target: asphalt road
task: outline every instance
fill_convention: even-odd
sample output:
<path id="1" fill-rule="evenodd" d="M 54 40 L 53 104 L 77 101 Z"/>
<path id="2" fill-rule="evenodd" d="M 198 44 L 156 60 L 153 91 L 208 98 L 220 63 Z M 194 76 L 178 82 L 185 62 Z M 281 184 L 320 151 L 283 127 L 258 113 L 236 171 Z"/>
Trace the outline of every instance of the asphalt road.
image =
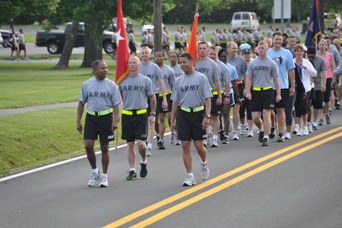
<path id="1" fill-rule="evenodd" d="M 325 125 L 308 136 L 295 136 L 283 143 L 278 143 L 272 140 L 268 147 L 262 147 L 256 138 L 240 137 L 240 141 L 232 141 L 227 145 L 222 145 L 218 148 L 208 150 L 208 159 L 211 175 L 208 180 L 202 181 L 199 176 L 200 168 L 198 157 L 192 146 L 193 169 L 198 185 L 191 187 L 182 187 L 182 182 L 186 175 L 182 160 L 181 146 L 166 145 L 166 150 L 155 150 L 152 157 L 148 159 L 148 177 L 132 181 L 126 181 L 128 166 L 125 153 L 126 147 L 120 147 L 116 152 L 112 150 L 109 173 L 109 187 L 104 189 L 86 187 L 91 171 L 87 160 L 84 156 L 58 164 L 14 176 L 10 176 L 0 179 L 0 227 L 9 228 L 66 227 L 166 227 L 184 227 L 280 228 L 284 227 L 317 228 L 342 228 L 342 155 L 341 151 L 342 141 L 342 111 L 334 110 L 331 125 Z M 136 165 L 139 171 L 140 158 L 138 157 Z"/>

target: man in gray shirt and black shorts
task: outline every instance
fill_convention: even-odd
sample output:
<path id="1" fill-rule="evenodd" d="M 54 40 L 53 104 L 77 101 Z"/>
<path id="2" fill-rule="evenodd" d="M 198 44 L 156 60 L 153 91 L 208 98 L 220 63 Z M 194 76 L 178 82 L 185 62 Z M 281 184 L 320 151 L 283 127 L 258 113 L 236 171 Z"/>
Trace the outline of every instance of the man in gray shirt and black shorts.
<path id="1" fill-rule="evenodd" d="M 141 156 L 141 166 L 140 177 L 144 178 L 147 174 L 147 158 L 145 141 L 147 137 L 146 126 L 147 122 L 154 125 L 156 113 L 155 114 L 156 106 L 156 99 L 151 79 L 139 73 L 138 71 L 140 64 L 140 60 L 135 56 L 131 56 L 128 61 L 129 75 L 118 85 L 123 98 L 122 123 L 122 139 L 127 140 L 127 156 L 130 169 L 129 174 L 126 179 L 129 180 L 133 180 L 137 178 L 135 167 L 136 154 L 135 149 L 135 141 L 137 141 L 138 146 L 138 150 Z M 148 102 L 149 97 L 151 111 L 149 117 L 147 112 Z"/>
<path id="2" fill-rule="evenodd" d="M 84 136 L 84 143 L 87 155 L 87 157 L 92 169 L 92 174 L 91 178 L 88 182 L 88 187 L 94 187 L 98 185 L 101 187 L 108 187 L 108 181 L 107 174 L 109 162 L 109 141 L 114 140 L 114 130 L 118 128 L 119 110 L 119 105 L 122 101 L 118 88 L 112 80 L 107 79 L 108 68 L 106 64 L 103 60 L 97 60 L 92 63 L 93 72 L 95 76 L 83 83 L 77 110 L 77 130 L 82 134 L 83 128 L 81 121 L 85 105 L 87 103 L 87 114 L 85 119 Z M 95 141 L 98 137 L 99 135 L 102 155 L 102 164 L 103 174 L 101 175 L 96 164 L 96 157 L 94 149 Z"/>
<path id="3" fill-rule="evenodd" d="M 267 49 L 267 43 L 264 41 L 260 41 L 258 45 L 259 51 L 259 56 L 249 64 L 246 75 L 245 80 L 245 90 L 244 92 L 247 99 L 251 100 L 250 107 L 255 125 L 260 129 L 259 135 L 259 139 L 260 143 L 264 146 L 268 146 L 268 138 L 270 133 L 271 127 L 271 111 L 274 107 L 275 102 L 278 102 L 281 100 L 280 86 L 278 79 L 278 71 L 277 66 L 271 59 L 267 57 L 266 53 Z M 276 90 L 276 94 L 275 101 L 274 100 L 272 85 L 273 80 Z M 261 119 L 261 111 L 262 113 L 263 119 Z"/>
<path id="4" fill-rule="evenodd" d="M 171 98 L 173 102 L 171 114 L 171 122 L 172 130 L 175 131 L 175 120 L 177 116 L 178 136 L 182 143 L 183 153 L 183 159 L 186 170 L 188 174 L 182 185 L 185 186 L 191 186 L 196 184 L 195 178 L 192 172 L 192 160 L 190 150 L 192 140 L 201 159 L 201 178 L 205 180 L 209 177 L 209 170 L 207 162 L 207 153 L 204 147 L 203 140 L 207 138 L 206 131 L 205 129 L 209 127 L 210 119 L 211 98 L 212 96 L 208 80 L 204 74 L 194 71 L 193 62 L 194 60 L 190 54 L 185 53 L 180 56 L 180 61 L 183 72 L 184 70 L 184 75 L 176 79 L 175 81 Z M 178 116 L 175 114 L 178 112 Z"/>

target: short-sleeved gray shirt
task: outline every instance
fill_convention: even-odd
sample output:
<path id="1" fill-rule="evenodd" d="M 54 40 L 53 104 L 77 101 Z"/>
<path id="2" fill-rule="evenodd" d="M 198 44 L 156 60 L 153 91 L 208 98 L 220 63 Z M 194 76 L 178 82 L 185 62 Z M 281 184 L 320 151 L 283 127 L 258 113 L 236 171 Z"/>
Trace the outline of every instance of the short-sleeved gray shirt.
<path id="1" fill-rule="evenodd" d="M 123 109 L 128 110 L 136 110 L 146 108 L 148 107 L 148 102 L 147 104 L 148 97 L 154 94 L 154 92 L 151 79 L 141 74 L 137 75 L 139 76 L 132 76 L 128 75 L 119 85 L 119 89 L 123 97 Z"/>
<path id="2" fill-rule="evenodd" d="M 122 101 L 119 90 L 115 83 L 107 78 L 100 80 L 96 79 L 96 77 L 92 77 L 94 78 L 89 79 L 83 83 L 80 95 L 79 101 L 83 103 L 83 104 L 87 104 L 87 109 L 98 112 L 98 111 L 102 111 L 107 109 L 112 108 L 116 105 L 121 103 Z"/>
<path id="3" fill-rule="evenodd" d="M 247 64 L 245 59 L 241 56 L 238 55 L 232 58 L 228 58 L 227 61 L 230 64 L 234 66 L 237 72 L 239 79 L 240 80 L 244 80 L 244 76 L 247 70 Z"/>
<path id="4" fill-rule="evenodd" d="M 163 79 L 163 75 L 158 65 L 154 64 L 156 63 L 151 63 L 146 64 L 142 63 L 141 64 L 139 68 L 139 73 L 146 76 L 151 79 L 153 86 L 154 91 L 155 93 L 159 93 L 160 90 L 159 81 Z"/>
<path id="5" fill-rule="evenodd" d="M 175 102 L 184 107 L 193 108 L 204 105 L 205 103 L 204 99 L 212 97 L 212 95 L 207 77 L 203 74 L 196 71 L 190 75 L 183 75 L 177 78 L 174 84 L 171 99 Z"/>
<path id="6" fill-rule="evenodd" d="M 247 76 L 251 77 L 252 81 L 252 86 L 259 87 L 273 86 L 272 85 L 273 81 L 273 77 L 278 77 L 278 70 L 277 66 L 274 62 L 274 61 L 267 57 L 267 58 L 263 59 L 257 58 L 250 62 L 250 63 L 247 70 L 246 75 Z"/>
<path id="7" fill-rule="evenodd" d="M 166 65 L 162 65 L 164 66 L 160 67 L 161 70 L 163 75 L 163 78 L 165 86 L 165 91 L 167 92 L 171 91 L 171 89 L 174 83 L 175 79 L 175 75 L 173 69 Z"/>
<path id="8" fill-rule="evenodd" d="M 314 76 L 314 89 L 317 90 L 321 90 L 322 75 L 322 71 L 327 70 L 327 66 L 324 59 L 321 57 L 316 55 L 313 61 L 315 70 L 316 68 L 317 74 L 315 78 Z"/>
<path id="9" fill-rule="evenodd" d="M 219 70 L 219 74 L 220 78 L 219 78 L 221 85 L 221 89 L 224 89 L 225 87 L 225 83 L 230 83 L 232 80 L 231 76 L 227 67 L 222 61 L 218 60 L 216 62 L 218 66 Z"/>
<path id="10" fill-rule="evenodd" d="M 175 78 L 177 78 L 182 75 L 184 74 L 179 64 L 177 64 L 174 66 L 170 65 L 170 67 L 174 70 L 175 76 Z"/>
<path id="11" fill-rule="evenodd" d="M 197 59 L 196 62 L 195 66 L 195 70 L 205 75 L 207 78 L 209 82 L 209 84 L 213 91 L 216 91 L 216 88 L 214 82 L 217 80 L 219 80 L 219 73 L 217 65 L 214 61 L 208 58 L 207 58 L 204 60 Z"/>

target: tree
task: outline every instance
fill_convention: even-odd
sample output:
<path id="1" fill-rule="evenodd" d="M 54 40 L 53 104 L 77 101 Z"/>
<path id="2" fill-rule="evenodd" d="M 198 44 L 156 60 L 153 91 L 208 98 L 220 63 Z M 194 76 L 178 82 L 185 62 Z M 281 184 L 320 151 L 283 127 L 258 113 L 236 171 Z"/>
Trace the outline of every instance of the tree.
<path id="1" fill-rule="evenodd" d="M 153 0 L 153 7 L 154 25 L 154 50 L 157 51 L 161 51 L 163 50 L 162 43 L 162 13 L 161 0 Z"/>
<path id="2" fill-rule="evenodd" d="M 70 57 L 72 53 L 73 48 L 77 37 L 77 33 L 79 28 L 79 21 L 75 20 L 72 23 L 72 27 L 67 36 L 66 43 L 64 47 L 60 58 L 58 63 L 57 64 L 54 68 L 57 69 L 62 69 L 67 68 L 69 67 L 69 63 Z"/>

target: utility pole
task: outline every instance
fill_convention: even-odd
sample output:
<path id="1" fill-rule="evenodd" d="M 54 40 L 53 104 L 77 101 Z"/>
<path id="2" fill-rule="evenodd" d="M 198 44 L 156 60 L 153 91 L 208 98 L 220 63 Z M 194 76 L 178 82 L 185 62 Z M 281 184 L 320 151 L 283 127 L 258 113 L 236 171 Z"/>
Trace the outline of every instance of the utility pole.
<path id="1" fill-rule="evenodd" d="M 153 15 L 154 33 L 154 52 L 157 51 L 162 51 L 162 10 L 161 0 L 153 0 Z"/>

